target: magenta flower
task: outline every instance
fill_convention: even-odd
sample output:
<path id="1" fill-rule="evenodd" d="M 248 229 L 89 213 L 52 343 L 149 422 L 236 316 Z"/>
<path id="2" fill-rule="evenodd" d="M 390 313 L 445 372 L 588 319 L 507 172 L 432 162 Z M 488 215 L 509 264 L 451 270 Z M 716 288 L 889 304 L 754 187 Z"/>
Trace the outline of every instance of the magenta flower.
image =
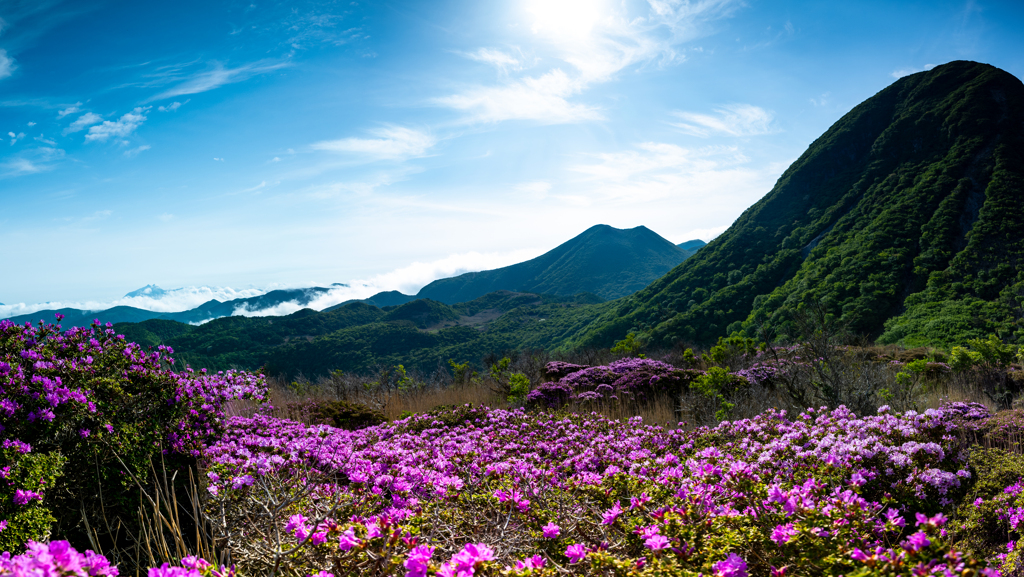
<path id="1" fill-rule="evenodd" d="M 15 504 L 21 506 L 28 504 L 31 500 L 37 500 L 42 501 L 42 495 L 38 492 L 27 490 L 17 489 L 13 498 Z"/>
<path id="2" fill-rule="evenodd" d="M 560 527 L 552 521 L 550 522 L 542 528 L 544 538 L 552 539 L 557 538 L 560 534 Z"/>
<path id="3" fill-rule="evenodd" d="M 713 568 L 717 577 L 747 577 L 747 565 L 744 559 L 734 553 L 730 553 L 728 557 L 724 560 L 714 564 Z"/>
<path id="4" fill-rule="evenodd" d="M 577 563 L 587 556 L 588 553 L 586 547 L 582 544 L 574 544 L 569 546 L 568 546 L 565 552 L 566 556 L 570 559 L 570 563 Z"/>
<path id="5" fill-rule="evenodd" d="M 429 568 L 429 563 L 433 554 L 433 548 L 425 545 L 421 545 L 411 550 L 407 558 L 403 564 L 407 571 L 405 577 L 425 577 Z"/>
<path id="6" fill-rule="evenodd" d="M 910 536 L 903 545 L 904 548 L 909 551 L 914 552 L 918 551 L 929 546 L 931 543 L 926 534 L 919 531 Z"/>
<path id="7" fill-rule="evenodd" d="M 611 508 L 603 514 L 602 520 L 602 524 L 609 525 L 614 523 L 621 514 L 623 510 L 618 502 L 615 502 Z"/>
<path id="8" fill-rule="evenodd" d="M 780 546 L 790 541 L 798 532 L 792 523 L 788 523 L 784 525 L 779 525 L 774 528 L 771 534 L 771 539 L 779 546 Z"/>
<path id="9" fill-rule="evenodd" d="M 655 551 L 665 549 L 670 546 L 670 542 L 668 538 L 659 534 L 655 534 L 645 540 L 645 545 L 647 548 Z"/>
<path id="10" fill-rule="evenodd" d="M 361 544 L 361 540 L 355 536 L 354 529 L 353 527 L 349 527 L 339 538 L 339 548 L 343 551 L 347 551 Z"/>

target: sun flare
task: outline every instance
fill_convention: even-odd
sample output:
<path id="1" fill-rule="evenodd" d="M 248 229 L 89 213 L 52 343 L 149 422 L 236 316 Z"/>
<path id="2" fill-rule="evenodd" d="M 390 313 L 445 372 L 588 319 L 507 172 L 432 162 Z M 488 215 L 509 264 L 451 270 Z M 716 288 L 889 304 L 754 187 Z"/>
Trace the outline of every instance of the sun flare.
<path id="1" fill-rule="evenodd" d="M 606 4 L 603 0 L 526 0 L 526 9 L 532 18 L 532 28 L 535 33 L 576 38 L 587 36 L 605 14 Z"/>

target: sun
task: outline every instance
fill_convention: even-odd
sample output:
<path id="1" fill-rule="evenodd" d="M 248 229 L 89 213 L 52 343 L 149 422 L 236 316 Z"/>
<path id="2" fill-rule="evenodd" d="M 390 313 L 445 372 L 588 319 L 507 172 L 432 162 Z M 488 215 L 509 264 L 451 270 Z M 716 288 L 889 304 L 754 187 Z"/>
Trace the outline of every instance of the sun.
<path id="1" fill-rule="evenodd" d="M 532 28 L 535 33 L 560 37 L 569 37 L 578 38 L 588 36 L 594 27 L 605 14 L 605 0 L 526 0 L 526 10 L 532 18 Z"/>

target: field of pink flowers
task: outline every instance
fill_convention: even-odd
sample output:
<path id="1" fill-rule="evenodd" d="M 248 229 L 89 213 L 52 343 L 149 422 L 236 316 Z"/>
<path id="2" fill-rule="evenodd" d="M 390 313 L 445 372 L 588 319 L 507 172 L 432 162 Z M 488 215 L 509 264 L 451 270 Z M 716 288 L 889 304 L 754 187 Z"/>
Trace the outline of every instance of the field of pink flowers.
<path id="1" fill-rule="evenodd" d="M 997 428 L 1006 439 L 1022 429 L 1015 411 L 994 415 L 981 404 L 951 403 L 928 411 L 896 413 L 882 406 L 873 415 L 856 415 L 843 406 L 812 408 L 793 414 L 777 411 L 691 430 L 645 425 L 639 418 L 622 421 L 556 410 L 556 405 L 581 394 L 634 395 L 711 377 L 645 359 L 628 359 L 596 368 L 553 363 L 548 370 L 560 378 L 533 389 L 526 408 L 502 410 L 478 406 L 450 407 L 354 431 L 279 419 L 267 408 L 248 418 L 224 416 L 226 403 L 241 398 L 259 401 L 267 396 L 263 380 L 256 375 L 173 372 L 168 350 L 145 352 L 101 327 L 67 330 L 0 323 L 0 410 L 3 459 L 0 472 L 0 575 L 116 575 L 120 570 L 158 577 L 250 575 L 397 575 L 406 577 L 492 575 L 780 576 L 787 575 L 1017 575 L 1023 570 L 1014 547 L 1024 523 L 1024 463 L 1014 453 L 978 445 L 979 434 Z M 127 532 L 142 535 L 128 520 L 145 497 L 126 498 L 160 483 L 152 462 L 196 471 L 202 512 L 189 526 L 160 529 L 196 546 L 190 555 L 133 562 L 117 535 L 96 528 L 95 500 L 105 496 L 101 510 L 122 511 Z M 722 381 L 743 384 L 743 375 Z M 206 534 L 212 546 L 197 547 Z"/>

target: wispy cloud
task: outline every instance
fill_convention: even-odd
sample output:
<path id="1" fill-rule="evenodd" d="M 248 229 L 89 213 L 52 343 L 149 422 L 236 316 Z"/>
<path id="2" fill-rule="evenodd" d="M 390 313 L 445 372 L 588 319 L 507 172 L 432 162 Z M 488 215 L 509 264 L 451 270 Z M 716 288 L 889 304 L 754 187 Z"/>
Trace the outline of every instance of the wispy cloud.
<path id="1" fill-rule="evenodd" d="M 84 138 L 86 142 L 98 141 L 103 142 L 107 140 L 111 137 L 124 137 L 129 135 L 137 129 L 146 119 L 146 114 L 151 107 L 136 107 L 133 111 L 123 115 L 116 121 L 105 121 L 101 124 L 90 127 L 89 131 Z"/>
<path id="2" fill-rule="evenodd" d="M 603 115 L 598 107 L 568 102 L 568 98 L 579 93 L 583 86 L 559 68 L 539 77 L 529 77 L 501 86 L 486 87 L 480 86 L 471 88 L 461 93 L 435 99 L 437 104 L 470 113 L 469 120 L 477 122 L 497 122 L 516 119 L 535 120 L 550 124 L 571 123 L 589 120 L 602 120 Z"/>
<path id="3" fill-rule="evenodd" d="M 152 147 L 149 145 L 139 145 L 141 146 L 124 151 L 123 155 L 128 158 L 132 158 L 136 156 L 140 153 L 144 151 L 148 150 Z"/>
<path id="4" fill-rule="evenodd" d="M 11 139 L 10 143 L 12 146 L 25 137 L 25 133 L 19 133 L 9 132 L 8 135 Z"/>
<path id="5" fill-rule="evenodd" d="M 930 70 L 936 66 L 936 64 L 925 64 L 923 68 L 906 68 L 895 70 L 890 73 L 890 76 L 897 79 L 919 72 Z"/>
<path id="6" fill-rule="evenodd" d="M 626 202 L 643 202 L 681 195 L 695 198 L 723 195 L 726 199 L 736 192 L 758 191 L 760 195 L 770 188 L 770 182 L 760 170 L 748 166 L 750 160 L 735 146 L 713 146 L 691 149 L 668 143 L 646 142 L 627 150 L 591 155 L 593 161 L 573 166 L 569 169 L 583 176 L 582 186 L 589 192 L 584 200 L 588 203 L 600 200 Z"/>
<path id="7" fill-rule="evenodd" d="M 214 62 L 210 64 L 208 69 L 183 76 L 180 69 L 171 69 L 168 74 L 163 75 L 162 82 L 177 82 L 174 86 L 149 98 L 146 102 L 168 99 L 178 96 L 202 93 L 229 84 L 240 82 L 261 74 L 267 73 L 290 66 L 289 61 L 273 60 L 262 60 L 233 68 L 225 67 L 221 62 Z"/>
<path id="8" fill-rule="evenodd" d="M 5 49 L 0 49 L 0 79 L 2 79 L 11 76 L 17 67 L 16 63 L 13 57 L 9 56 Z"/>
<path id="9" fill-rule="evenodd" d="M 184 102 L 180 102 L 176 101 L 168 105 L 164 106 L 159 106 L 157 111 L 164 112 L 174 112 L 184 104 L 186 104 L 191 100 L 187 98 Z"/>
<path id="10" fill-rule="evenodd" d="M 457 93 L 432 100 L 435 104 L 466 112 L 468 122 L 493 122 L 517 119 L 536 120 L 547 123 L 570 123 L 603 119 L 598 107 L 573 101 L 593 85 L 610 81 L 626 68 L 655 62 L 661 65 L 682 61 L 682 57 L 677 50 L 680 45 L 703 35 L 707 22 L 727 15 L 739 4 L 738 0 L 706 0 L 695 2 L 680 0 L 649 0 L 645 13 L 638 16 L 624 3 L 566 0 L 528 0 L 525 6 L 531 21 L 532 39 L 544 55 L 535 62 L 549 62 L 548 57 L 563 62 L 540 73 L 525 73 L 517 77 L 508 76 L 495 86 L 468 86 Z M 498 50 L 483 48 L 463 54 L 467 57 L 497 66 L 504 71 L 526 69 L 523 61 Z"/>
<path id="11" fill-rule="evenodd" d="M 512 71 L 522 70 L 523 64 L 520 59 L 500 50 L 488 48 L 480 48 L 473 52 L 463 53 L 467 58 L 493 66 L 504 73 Z"/>
<path id="12" fill-rule="evenodd" d="M 376 159 L 398 159 L 422 156 L 436 144 L 437 140 L 432 136 L 424 132 L 400 126 L 387 126 L 370 132 L 375 138 L 358 138 L 352 137 L 335 140 L 317 142 L 309 146 L 313 150 L 354 154 Z"/>
<path id="13" fill-rule="evenodd" d="M 212 299 L 225 301 L 262 295 L 268 291 L 261 289 L 235 289 L 228 287 L 198 287 L 190 286 L 131 297 L 127 296 L 106 301 L 77 301 L 71 300 L 55 302 L 28 304 L 24 303 L 0 305 L 0 318 L 29 314 L 42 310 L 52 310 L 62 308 L 74 308 L 93 311 L 105 310 L 117 306 L 129 306 L 157 312 L 179 312 L 192 309 Z"/>
<path id="14" fill-rule="evenodd" d="M 69 107 L 58 112 L 57 118 L 60 119 L 68 115 L 76 113 L 80 111 L 81 102 L 76 103 L 76 104 Z"/>
<path id="15" fill-rule="evenodd" d="M 745 136 L 769 134 L 773 132 L 771 125 L 773 114 L 759 107 L 748 104 L 729 104 L 714 109 L 714 114 L 704 114 L 674 110 L 673 115 L 685 121 L 671 124 L 688 134 L 701 137 L 707 137 L 713 134 L 722 134 L 732 136 Z"/>
<path id="16" fill-rule="evenodd" d="M 53 169 L 58 161 L 65 157 L 65 150 L 51 147 L 38 147 L 23 152 L 17 156 L 0 163 L 0 178 L 7 178 L 39 173 Z"/>
<path id="17" fill-rule="evenodd" d="M 68 127 L 64 129 L 63 134 L 65 135 L 83 130 L 88 127 L 99 123 L 103 121 L 103 119 L 100 115 L 90 112 L 89 112 L 82 115 L 70 124 Z M 65 111 L 60 114 L 61 117 L 66 116 Z"/>
<path id="18" fill-rule="evenodd" d="M 354 299 L 364 299 L 384 291 L 396 290 L 405 294 L 414 295 L 422 288 L 434 280 L 456 276 L 462 273 L 494 269 L 518 263 L 536 257 L 539 253 L 533 250 L 519 250 L 510 252 L 492 253 L 472 252 L 453 254 L 438 260 L 423 262 L 415 262 L 407 266 L 369 278 L 349 281 L 346 286 L 337 286 L 307 304 L 295 301 L 282 303 L 273 307 L 255 310 L 244 306 L 237 307 L 232 314 L 243 316 L 273 316 L 288 315 L 304 308 L 319 310 Z"/>

